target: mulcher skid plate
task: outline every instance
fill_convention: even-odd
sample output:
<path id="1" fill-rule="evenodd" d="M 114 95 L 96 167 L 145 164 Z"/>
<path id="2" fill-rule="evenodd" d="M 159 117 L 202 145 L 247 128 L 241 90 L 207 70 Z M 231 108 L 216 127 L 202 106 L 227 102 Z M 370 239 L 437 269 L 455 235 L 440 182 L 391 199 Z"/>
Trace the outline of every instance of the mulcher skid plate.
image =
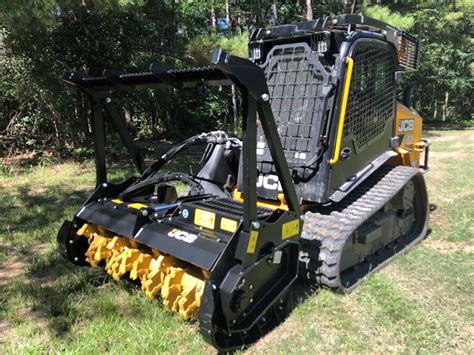
<path id="1" fill-rule="evenodd" d="M 297 277 L 299 245 L 297 241 L 301 233 L 302 223 L 298 214 L 288 211 L 257 208 L 257 221 L 253 222 L 249 232 L 243 230 L 243 205 L 239 202 L 207 195 L 181 198 L 174 204 L 150 203 L 146 204 L 127 202 L 115 198 L 131 182 L 120 185 L 106 184 L 100 185 L 76 215 L 72 222 L 65 221 L 59 233 L 58 240 L 62 254 L 75 264 L 96 266 L 103 265 L 116 280 L 125 275 L 141 281 L 141 287 L 150 299 L 160 293 L 165 306 L 185 319 L 198 318 L 201 331 L 206 340 L 222 351 L 237 348 L 254 341 L 281 321 L 285 316 L 287 291 Z"/>
<path id="2" fill-rule="evenodd" d="M 300 262 L 300 273 L 302 277 L 312 280 L 339 292 L 349 293 L 367 277 L 387 264 L 395 257 L 407 251 L 426 237 L 428 229 L 429 215 L 429 207 L 425 182 L 421 171 L 416 168 L 401 166 L 394 167 L 384 166 L 373 174 L 344 200 L 329 207 L 306 213 L 301 242 Z"/>

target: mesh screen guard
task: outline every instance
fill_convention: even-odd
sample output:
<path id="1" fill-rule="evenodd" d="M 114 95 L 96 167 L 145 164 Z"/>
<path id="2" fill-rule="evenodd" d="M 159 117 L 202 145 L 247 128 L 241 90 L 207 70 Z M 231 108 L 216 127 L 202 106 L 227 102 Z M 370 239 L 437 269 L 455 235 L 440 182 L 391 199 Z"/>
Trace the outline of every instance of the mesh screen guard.
<path id="1" fill-rule="evenodd" d="M 374 46 L 373 43 L 361 43 L 356 46 L 352 54 L 354 61 L 354 68 L 347 107 L 344 125 L 344 138 L 352 134 L 355 138 L 356 143 L 358 147 L 363 147 L 384 132 L 386 122 L 393 117 L 395 105 L 395 88 L 394 73 L 396 64 L 392 52 L 388 50 L 385 46 Z"/>
<path id="2" fill-rule="evenodd" d="M 313 55 L 310 47 L 305 43 L 297 43 L 293 44 L 274 46 L 267 56 L 266 61 L 262 66 L 264 69 L 271 99 L 271 105 L 285 155 L 290 168 L 304 166 L 318 154 L 321 129 L 328 110 L 328 95 L 332 88 L 331 77 L 318 59 L 317 53 Z M 257 159 L 260 163 L 273 161 L 265 141 L 265 137 L 262 129 L 259 124 L 257 135 Z"/>

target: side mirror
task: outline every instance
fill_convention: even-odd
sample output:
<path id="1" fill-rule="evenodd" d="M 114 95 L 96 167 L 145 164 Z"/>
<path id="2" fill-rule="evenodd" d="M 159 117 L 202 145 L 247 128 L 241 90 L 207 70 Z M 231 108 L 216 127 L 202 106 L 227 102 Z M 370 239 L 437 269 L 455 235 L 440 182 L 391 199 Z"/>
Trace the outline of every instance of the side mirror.
<path id="1" fill-rule="evenodd" d="M 413 96 L 416 85 L 416 81 L 414 80 L 413 80 L 409 82 L 408 83 L 405 88 L 403 94 L 403 104 L 409 108 L 413 107 Z"/>

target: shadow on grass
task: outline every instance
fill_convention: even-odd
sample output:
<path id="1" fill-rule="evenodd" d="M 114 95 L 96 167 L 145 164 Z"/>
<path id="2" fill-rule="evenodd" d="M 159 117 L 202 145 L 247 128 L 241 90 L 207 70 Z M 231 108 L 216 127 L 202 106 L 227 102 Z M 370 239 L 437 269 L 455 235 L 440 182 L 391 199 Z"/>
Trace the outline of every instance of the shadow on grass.
<path id="1" fill-rule="evenodd" d="M 21 311 L 22 315 L 34 321 L 39 328 L 47 328 L 52 337 L 65 338 L 75 336 L 71 332 L 74 325 L 80 320 L 91 321 L 109 316 L 113 318 L 120 313 L 120 305 L 116 303 L 116 295 L 122 289 L 116 286 L 109 290 L 103 288 L 110 283 L 115 283 L 105 272 L 103 268 L 94 269 L 89 267 L 76 266 L 63 259 L 57 250 L 50 251 L 36 256 L 31 259 L 31 265 L 27 266 L 24 280 L 10 284 L 4 295 L 0 290 L 0 299 L 7 303 L 8 297 L 15 294 L 25 298 L 28 307 Z M 136 311 L 126 313 L 128 319 L 143 318 L 144 312 Z M 125 288 L 130 295 L 134 292 L 134 286 Z"/>
<path id="2" fill-rule="evenodd" d="M 0 206 L 0 233 L 13 231 L 17 232 L 21 231 L 30 232 L 33 230 L 41 230 L 60 222 L 64 217 L 67 210 L 73 207 L 78 207 L 89 196 L 90 192 L 86 191 L 72 191 L 54 186 L 49 188 L 40 194 L 36 194 L 31 187 L 21 187 L 15 195 L 16 202 L 12 206 L 5 200 Z M 14 195 L 6 195 L 6 200 Z M 35 242 L 42 242 L 38 240 Z"/>
<path id="3" fill-rule="evenodd" d="M 19 321 L 23 318 L 34 320 L 39 328 L 47 327 L 53 335 L 62 335 L 68 332 L 78 316 L 76 309 L 77 300 L 74 296 L 84 292 L 90 287 L 104 284 L 106 277 L 92 270 L 78 269 L 64 260 L 56 249 L 51 250 L 50 243 L 61 223 L 70 210 L 78 207 L 89 195 L 89 191 L 72 191 L 62 187 L 53 186 L 38 194 L 29 187 L 23 186 L 14 194 L 15 202 L 14 206 L 9 206 L 9 198 L 4 196 L 4 200 L 0 204 L 0 233 L 6 236 L 0 240 L 0 252 L 5 256 L 4 263 L 14 260 L 25 270 L 20 270 L 21 276 L 7 279 L 8 283 L 0 289 L 0 300 L 3 310 L 7 308 L 9 302 L 14 299 L 22 299 L 22 306 L 17 310 L 18 305 L 11 306 L 19 313 L 11 316 Z"/>

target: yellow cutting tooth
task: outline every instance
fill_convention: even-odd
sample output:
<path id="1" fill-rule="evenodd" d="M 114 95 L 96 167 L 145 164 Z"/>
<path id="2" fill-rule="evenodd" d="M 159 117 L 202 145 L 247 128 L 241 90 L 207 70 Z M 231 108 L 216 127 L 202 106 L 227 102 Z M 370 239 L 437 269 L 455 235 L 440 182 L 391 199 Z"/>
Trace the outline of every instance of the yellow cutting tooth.
<path id="1" fill-rule="evenodd" d="M 134 261 L 132 268 L 130 272 L 130 277 L 132 280 L 136 280 L 137 278 L 142 279 L 144 275 L 146 275 L 149 271 L 149 266 L 152 259 L 152 255 L 144 253 L 140 253 L 138 259 Z"/>
<path id="2" fill-rule="evenodd" d="M 152 299 L 160 292 L 163 304 L 172 311 L 178 313 L 184 320 L 197 319 L 206 280 L 209 274 L 207 271 L 190 268 L 175 258 L 154 249 L 142 249 L 139 242 L 123 237 L 114 235 L 102 227 L 85 224 L 77 232 L 77 236 L 83 236 L 88 239 L 89 247 L 86 253 L 86 260 L 92 267 L 97 267 L 100 262 L 105 261 L 105 267 L 107 271 L 116 281 L 128 272 L 132 280 L 140 279 L 147 298 Z"/>
<path id="3" fill-rule="evenodd" d="M 98 230 L 96 226 L 94 225 L 90 225 L 86 223 L 75 233 L 79 236 L 86 236 L 90 244 L 95 235 L 97 235 Z"/>
<path id="4" fill-rule="evenodd" d="M 113 254 L 110 259 L 106 266 L 107 273 L 113 277 L 116 281 L 120 281 L 120 277 L 118 277 L 120 265 L 124 255 L 127 251 L 127 247 L 124 247 L 121 252 L 115 249 L 113 250 L 117 252 Z"/>
<path id="5" fill-rule="evenodd" d="M 200 302 L 204 288 L 204 281 L 194 276 L 189 273 L 185 273 L 181 280 L 181 284 L 182 288 L 181 297 L 178 303 L 179 305 L 179 312 L 181 317 L 186 320 L 193 319 L 197 318 Z"/>
<path id="6" fill-rule="evenodd" d="M 118 281 L 123 275 L 132 270 L 133 265 L 138 259 L 141 254 L 140 250 L 133 248 L 125 249 L 120 255 L 118 259 L 120 259 L 120 264 L 114 268 L 114 272 L 112 274 L 113 278 Z"/>
<path id="7" fill-rule="evenodd" d="M 153 253 L 156 255 L 160 255 L 156 259 L 152 259 L 149 266 L 149 273 L 142 280 L 142 288 L 145 292 L 146 296 L 151 300 L 160 291 L 164 282 L 164 278 L 169 271 L 170 267 L 174 262 L 174 258 L 165 256 L 165 255 L 158 253 Z"/>
<path id="8" fill-rule="evenodd" d="M 88 250 L 86 252 L 86 261 L 91 264 L 92 267 L 97 267 L 99 263 L 103 260 L 107 260 L 111 255 L 111 251 L 107 247 L 108 242 L 109 244 L 110 239 L 99 235 L 95 235 L 90 243 Z"/>
<path id="9" fill-rule="evenodd" d="M 116 250 L 119 252 L 121 252 L 122 251 L 124 247 L 126 247 L 130 246 L 130 244 L 127 239 L 123 237 L 122 237 L 117 236 L 113 237 L 107 246 L 107 248 Z"/>
<path id="10" fill-rule="evenodd" d="M 140 244 L 136 241 L 134 240 L 128 240 L 128 242 L 130 246 L 131 247 L 133 248 L 138 249 Z"/>
<path id="11" fill-rule="evenodd" d="M 173 312 L 178 312 L 178 303 L 181 297 L 182 288 L 181 285 L 181 280 L 185 272 L 182 268 L 178 267 L 171 267 L 169 273 L 165 277 L 161 291 L 161 295 L 163 299 L 163 304 Z"/>
<path id="12" fill-rule="evenodd" d="M 108 272 L 112 269 L 113 265 L 116 261 L 116 259 L 122 252 L 124 248 L 128 247 L 129 244 L 127 239 L 122 237 L 116 236 L 111 239 L 107 245 L 107 250 L 108 248 L 111 252 L 110 256 L 107 260 L 106 265 L 105 267 Z"/>

